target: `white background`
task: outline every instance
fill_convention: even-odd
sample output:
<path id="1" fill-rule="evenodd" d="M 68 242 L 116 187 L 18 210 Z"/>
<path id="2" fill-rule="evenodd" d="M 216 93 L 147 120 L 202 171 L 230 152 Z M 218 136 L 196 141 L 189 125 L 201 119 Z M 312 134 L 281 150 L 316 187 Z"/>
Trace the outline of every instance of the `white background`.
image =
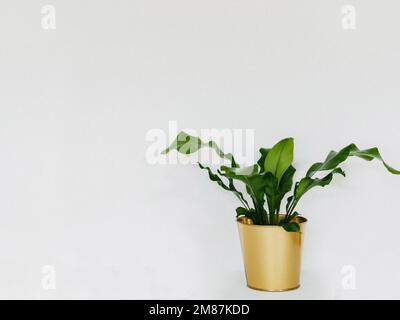
<path id="1" fill-rule="evenodd" d="M 363 148 L 378 146 L 388 163 L 400 167 L 399 128 L 400 26 L 398 1 L 240 0 L 96 0 L 76 1 L 3 0 L 0 8 L 0 298 L 69 299 L 97 298 L 128 299 L 150 298 L 305 299 L 400 298 L 399 200 L 400 177 L 388 174 L 379 163 L 352 159 L 344 166 L 348 178 L 337 177 L 331 186 L 310 192 L 298 208 L 309 220 L 305 246 L 301 289 L 285 293 L 263 293 L 246 288 L 234 215 L 237 200 L 210 182 L 205 173 L 193 166 L 149 165 L 145 152 L 151 144 L 145 136 L 154 127 L 167 132 L 169 120 L 177 120 L 180 128 L 255 129 L 255 146 L 270 146 L 280 138 L 295 136 L 295 165 L 301 175 L 311 163 L 324 159 L 329 149 L 338 149 L 353 141 Z M 44 4 L 54 5 L 57 11 L 57 30 L 43 30 L 41 9 Z M 341 7 L 348 4 L 356 6 L 356 30 L 343 30 Z M 343 288 L 342 267 L 352 265 L 357 273 L 355 290 Z M 44 290 L 42 268 L 47 265 L 55 266 L 56 289 Z"/>

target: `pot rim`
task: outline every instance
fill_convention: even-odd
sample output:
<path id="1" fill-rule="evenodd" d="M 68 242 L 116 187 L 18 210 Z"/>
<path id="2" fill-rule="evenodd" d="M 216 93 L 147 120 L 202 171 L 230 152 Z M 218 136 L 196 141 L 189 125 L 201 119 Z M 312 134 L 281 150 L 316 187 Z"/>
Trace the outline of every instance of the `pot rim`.
<path id="1" fill-rule="evenodd" d="M 252 227 L 269 228 L 280 228 L 283 226 L 277 225 L 261 225 L 245 223 L 239 220 L 244 217 L 243 216 L 238 218 L 237 217 L 236 222 L 239 224 L 246 226 Z M 296 215 L 295 220 L 300 220 L 295 222 L 297 222 L 300 224 L 305 224 L 308 220 L 308 219 L 302 216 L 297 216 Z M 285 216 L 282 214 L 280 214 L 280 216 Z"/>

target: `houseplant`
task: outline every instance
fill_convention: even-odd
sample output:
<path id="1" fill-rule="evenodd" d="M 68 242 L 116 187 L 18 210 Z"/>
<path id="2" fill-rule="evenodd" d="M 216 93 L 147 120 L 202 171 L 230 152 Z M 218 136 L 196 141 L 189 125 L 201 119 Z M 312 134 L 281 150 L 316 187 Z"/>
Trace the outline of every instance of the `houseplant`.
<path id="1" fill-rule="evenodd" d="M 317 186 L 323 187 L 329 184 L 335 175 L 346 176 L 340 165 L 350 157 L 354 156 L 369 161 L 376 159 L 381 161 L 386 169 L 393 174 L 400 174 L 400 172 L 384 162 L 377 148 L 361 150 L 353 143 L 338 151 L 331 151 L 323 162 L 314 163 L 309 169 L 304 177 L 297 182 L 293 183 L 294 175 L 296 171 L 292 164 L 293 160 L 294 142 L 293 138 L 287 138 L 280 141 L 271 148 L 260 148 L 260 157 L 256 164 L 241 169 L 231 153 L 225 154 L 214 141 L 204 142 L 199 138 L 180 132 L 174 141 L 163 153 L 165 154 L 173 150 L 183 154 L 190 154 L 207 147 L 215 151 L 218 156 L 228 161 L 230 165 L 223 165 L 214 173 L 209 166 L 198 163 L 200 168 L 207 171 L 210 179 L 224 189 L 233 193 L 241 201 L 241 206 L 236 209 L 236 215 L 242 247 L 247 283 L 250 288 L 271 291 L 281 291 L 293 289 L 299 287 L 301 252 L 303 239 L 304 227 L 307 220 L 296 211 L 298 203 L 307 192 Z M 248 199 L 244 195 L 235 185 L 236 180 L 244 184 Z M 282 202 L 287 194 L 285 213 L 281 212 Z"/>

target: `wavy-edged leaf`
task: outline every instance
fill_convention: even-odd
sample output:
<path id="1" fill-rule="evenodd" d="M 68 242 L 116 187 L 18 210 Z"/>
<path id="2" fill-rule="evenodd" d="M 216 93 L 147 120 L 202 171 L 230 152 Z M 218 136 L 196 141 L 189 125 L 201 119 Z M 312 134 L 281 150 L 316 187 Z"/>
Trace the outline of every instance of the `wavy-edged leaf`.
<path id="1" fill-rule="evenodd" d="M 273 147 L 268 153 L 265 159 L 264 168 L 265 172 L 269 172 L 273 174 L 277 179 L 279 183 L 283 175 L 292 163 L 293 159 L 294 142 L 293 138 L 287 138 L 280 141 L 276 144 Z"/>
<path id="2" fill-rule="evenodd" d="M 248 208 L 249 208 L 249 205 L 247 201 L 244 197 L 243 193 L 237 190 L 234 184 L 233 179 L 228 179 L 229 183 L 229 185 L 228 185 L 231 191 L 235 193 L 235 194 L 244 205 Z"/>
<path id="3" fill-rule="evenodd" d="M 269 148 L 260 148 L 259 151 L 261 155 L 257 163 L 259 165 L 261 174 L 263 171 L 264 173 L 264 168 L 265 160 L 268 154 L 271 149 Z"/>
<path id="4" fill-rule="evenodd" d="M 376 147 L 364 150 L 360 150 L 355 144 L 351 144 L 337 152 L 332 150 L 328 155 L 324 162 L 314 163 L 307 172 L 306 177 L 312 177 L 316 173 L 321 171 L 325 171 L 334 169 L 340 164 L 347 160 L 351 156 L 355 156 L 365 160 L 370 161 L 374 159 L 380 160 L 383 164 L 387 170 L 393 174 L 400 174 L 400 171 L 397 170 L 388 165 L 383 159 L 379 151 Z"/>
<path id="5" fill-rule="evenodd" d="M 210 167 L 205 166 L 200 163 L 198 163 L 199 167 L 204 170 L 208 171 L 209 178 L 210 180 L 215 182 L 225 190 L 233 192 L 238 199 L 242 202 L 242 204 L 249 208 L 248 202 L 246 200 L 241 192 L 237 190 L 234 184 L 232 179 L 229 179 L 229 185 L 226 185 L 222 180 L 217 174 L 213 173 Z"/>
<path id="6" fill-rule="evenodd" d="M 208 147 L 212 149 L 217 153 L 219 157 L 229 160 L 231 162 L 231 166 L 235 168 L 239 167 L 234 158 L 232 154 L 230 153 L 225 154 L 218 146 L 214 141 L 210 141 L 206 143 L 199 138 L 188 134 L 182 131 L 176 136 L 176 138 L 171 144 L 168 148 L 163 151 L 162 150 L 162 154 L 166 154 L 173 150 L 177 150 L 180 153 L 188 155 L 197 152 L 200 148 Z"/>
<path id="7" fill-rule="evenodd" d="M 334 174 L 341 174 L 342 176 L 346 176 L 345 175 L 344 171 L 340 168 L 334 168 L 329 174 L 322 178 L 315 178 L 306 177 L 300 180 L 300 182 L 296 185 L 294 197 L 295 201 L 297 201 L 307 192 L 311 189 L 318 186 L 323 187 L 329 184 L 332 180 Z"/>
<path id="8" fill-rule="evenodd" d="M 383 159 L 377 147 L 368 149 L 364 150 L 357 150 L 358 148 L 350 152 L 350 156 L 356 156 L 365 160 L 370 161 L 374 160 L 375 159 L 380 160 L 388 171 L 393 174 L 399 175 L 400 171 L 395 169 L 387 164 Z"/>

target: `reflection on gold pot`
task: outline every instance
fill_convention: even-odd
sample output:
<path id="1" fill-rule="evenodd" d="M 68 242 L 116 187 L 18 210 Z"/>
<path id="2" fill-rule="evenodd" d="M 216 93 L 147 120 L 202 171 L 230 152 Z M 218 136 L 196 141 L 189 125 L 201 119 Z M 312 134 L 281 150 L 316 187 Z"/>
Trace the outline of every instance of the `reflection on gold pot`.
<path id="1" fill-rule="evenodd" d="M 302 217 L 296 217 L 295 221 L 299 223 L 300 227 L 300 232 L 288 232 L 280 226 L 272 225 L 254 225 L 250 219 L 242 217 L 237 220 L 242 250 L 247 283 L 250 288 L 267 291 L 284 291 L 298 288 L 300 285 L 301 253 L 306 219 Z"/>

